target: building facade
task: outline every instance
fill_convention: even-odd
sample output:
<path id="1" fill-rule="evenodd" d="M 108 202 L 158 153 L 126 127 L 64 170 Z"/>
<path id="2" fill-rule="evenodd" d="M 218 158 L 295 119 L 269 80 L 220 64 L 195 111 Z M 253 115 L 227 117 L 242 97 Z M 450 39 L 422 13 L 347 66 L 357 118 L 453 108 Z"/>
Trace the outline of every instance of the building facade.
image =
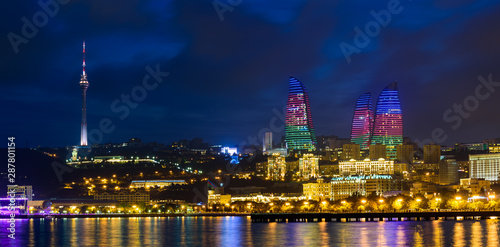
<path id="1" fill-rule="evenodd" d="M 287 150 L 296 150 L 315 151 L 317 142 L 313 125 L 308 93 L 303 84 L 294 77 L 290 77 L 289 86 L 289 93 L 285 117 L 285 129 Z"/>
<path id="2" fill-rule="evenodd" d="M 150 200 L 150 195 L 146 193 L 140 193 L 130 194 L 124 193 L 114 194 L 105 193 L 101 194 L 95 194 L 94 196 L 94 200 L 111 200 L 119 202 L 149 202 Z"/>
<path id="3" fill-rule="evenodd" d="M 379 144 L 371 144 L 369 148 L 369 158 L 373 160 L 376 160 L 381 158 L 386 159 L 387 159 L 387 149 L 385 145 Z"/>
<path id="4" fill-rule="evenodd" d="M 286 174 L 287 168 L 286 164 L 285 157 L 281 155 L 278 153 L 273 153 L 272 155 L 268 157 L 267 178 L 271 180 L 278 181 L 280 181 L 284 180 Z"/>
<path id="5" fill-rule="evenodd" d="M 329 200 L 331 195 L 331 183 L 329 182 L 325 182 L 324 179 L 320 178 L 313 183 L 307 183 L 303 184 L 303 195 L 309 200 L 314 200 L 318 201 L 325 200 Z"/>
<path id="6" fill-rule="evenodd" d="M 396 160 L 399 162 L 401 162 L 411 164 L 413 163 L 414 151 L 414 146 L 410 144 L 400 144 L 402 145 L 398 145 L 396 149 L 397 156 Z"/>
<path id="7" fill-rule="evenodd" d="M 361 150 L 367 150 L 370 144 L 370 140 L 373 128 L 374 116 L 372 105 L 371 93 L 364 93 L 357 100 L 352 122 L 351 129 L 351 142 L 360 145 Z"/>
<path id="8" fill-rule="evenodd" d="M 367 196 L 373 194 L 380 195 L 387 191 L 400 191 L 402 188 L 401 181 L 394 179 L 389 175 L 374 175 L 366 176 L 363 175 L 359 176 L 353 176 L 332 178 L 331 183 L 331 189 L 330 200 L 337 200 L 347 198 L 355 194 L 356 193 L 361 196 Z"/>
<path id="9" fill-rule="evenodd" d="M 183 185 L 187 184 L 185 180 L 133 180 L 130 185 L 130 188 L 142 188 L 161 187 L 167 187 L 173 185 Z"/>
<path id="10" fill-rule="evenodd" d="M 423 152 L 424 159 L 424 163 L 429 164 L 436 164 L 440 163 L 441 153 L 441 147 L 440 145 L 430 144 L 428 145 L 424 145 Z"/>
<path id="11" fill-rule="evenodd" d="M 263 152 L 266 152 L 273 149 L 273 133 L 271 132 L 266 132 L 264 133 L 263 148 Z"/>
<path id="12" fill-rule="evenodd" d="M 362 161 L 358 160 L 358 161 L 354 160 L 346 161 L 339 162 L 339 172 L 341 176 L 362 175 L 377 175 L 390 174 L 394 174 L 394 161 L 385 160 L 381 158 L 377 160 L 372 160 L 366 159 Z"/>
<path id="13" fill-rule="evenodd" d="M 476 179 L 466 178 L 464 179 L 460 179 L 460 189 L 462 190 L 466 190 L 472 195 L 478 195 L 481 191 L 490 191 L 491 189 L 491 185 L 490 181 L 483 179 Z"/>
<path id="14" fill-rule="evenodd" d="M 458 184 L 460 180 L 459 179 L 459 166 L 458 162 L 454 159 L 448 159 L 441 161 L 439 164 L 439 182 L 441 185 Z"/>
<path id="15" fill-rule="evenodd" d="M 319 175 L 319 158 L 314 156 L 313 154 L 304 154 L 299 160 L 299 167 L 300 177 L 305 180 L 307 180 L 318 177 Z"/>
<path id="16" fill-rule="evenodd" d="M 470 178 L 479 179 L 483 178 L 484 179 L 497 182 L 499 180 L 500 172 L 500 153 L 496 153 L 492 154 L 485 154 L 469 155 L 470 167 Z"/>
<path id="17" fill-rule="evenodd" d="M 392 160 L 396 159 L 396 146 L 403 144 L 403 123 L 401 105 L 399 97 L 399 93 L 397 87 L 397 82 L 393 82 L 383 89 L 378 98 L 372 140 L 372 144 L 379 143 L 387 146 L 387 157 Z"/>
<path id="18" fill-rule="evenodd" d="M 360 159 L 360 145 L 358 144 L 351 143 L 349 144 L 344 144 L 342 150 L 341 156 L 341 160 L 349 160 L 353 159 L 358 160 Z"/>

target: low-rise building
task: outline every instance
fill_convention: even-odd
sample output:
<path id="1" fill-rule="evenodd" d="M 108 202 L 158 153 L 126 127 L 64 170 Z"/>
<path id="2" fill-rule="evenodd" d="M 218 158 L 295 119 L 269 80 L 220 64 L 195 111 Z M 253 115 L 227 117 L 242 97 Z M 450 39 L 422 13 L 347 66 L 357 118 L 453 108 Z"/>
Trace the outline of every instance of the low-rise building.
<path id="1" fill-rule="evenodd" d="M 472 195 L 476 195 L 481 193 L 481 191 L 487 192 L 491 190 L 491 185 L 489 180 L 481 179 L 466 178 L 464 179 L 460 179 L 460 190 L 466 190 Z"/>
<path id="2" fill-rule="evenodd" d="M 173 185 L 181 185 L 188 184 L 183 180 L 133 180 L 131 183 L 130 188 L 141 188 L 160 187 L 167 187 Z"/>
<path id="3" fill-rule="evenodd" d="M 208 203 L 209 205 L 218 204 L 223 204 L 230 203 L 231 201 L 231 195 L 229 194 L 225 195 L 216 193 L 215 192 L 214 190 L 208 190 Z"/>
<path id="4" fill-rule="evenodd" d="M 99 194 L 95 194 L 94 196 L 94 200 L 111 200 L 119 202 L 131 202 L 129 203 L 138 202 L 149 202 L 150 200 L 150 195 L 145 193 L 134 193 L 130 194 L 122 192 L 123 193 L 115 194 L 111 194 L 104 192 L 106 193 Z"/>
<path id="5" fill-rule="evenodd" d="M 387 191 L 398 191 L 402 190 L 402 184 L 399 179 L 395 179 L 389 175 L 370 175 L 368 176 L 362 175 L 356 176 L 340 177 L 332 178 L 331 183 L 331 189 L 330 200 L 337 200 L 346 198 L 356 193 L 361 196 L 367 196 L 371 194 L 381 195 L 383 193 Z"/>
<path id="6" fill-rule="evenodd" d="M 339 162 L 339 171 L 340 175 L 344 176 L 359 175 L 372 175 L 376 174 L 379 175 L 390 174 L 394 174 L 394 161 L 390 160 L 386 160 L 382 158 L 375 160 L 366 159 L 361 161 L 354 160 L 346 161 Z"/>
<path id="7" fill-rule="evenodd" d="M 309 183 L 304 183 L 303 186 L 303 195 L 310 200 L 314 200 L 319 201 L 327 199 L 330 199 L 331 193 L 331 183 L 327 182 L 325 182 L 323 178 L 319 178 L 315 181 L 317 182 Z"/>

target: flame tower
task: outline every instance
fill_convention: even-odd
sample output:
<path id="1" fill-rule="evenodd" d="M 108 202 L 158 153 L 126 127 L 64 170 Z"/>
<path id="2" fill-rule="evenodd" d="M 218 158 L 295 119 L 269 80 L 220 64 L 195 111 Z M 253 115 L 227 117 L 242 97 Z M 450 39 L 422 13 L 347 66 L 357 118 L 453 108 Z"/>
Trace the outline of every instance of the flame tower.
<path id="1" fill-rule="evenodd" d="M 79 84 L 82 91 L 82 112 L 81 133 L 81 137 L 80 146 L 86 146 L 88 145 L 87 138 L 87 129 L 86 108 L 86 92 L 89 86 L 89 84 L 85 70 L 86 65 L 85 62 L 85 42 L 83 42 L 83 65 L 82 63 L 83 71 L 81 77 L 80 83 Z"/>
<path id="2" fill-rule="evenodd" d="M 401 105 L 399 97 L 399 93 L 397 87 L 397 82 L 393 82 L 383 89 L 378 99 L 375 120 L 374 129 L 372 139 L 372 144 L 378 143 L 386 145 L 388 159 L 396 159 L 396 150 L 398 145 L 402 144 L 403 140 L 403 125 Z"/>
<path id="3" fill-rule="evenodd" d="M 359 144 L 361 149 L 365 150 L 369 148 L 370 140 L 373 128 L 374 114 L 372 107 L 371 93 L 364 93 L 359 97 L 357 101 L 356 106 L 353 117 L 351 131 L 351 143 Z"/>
<path id="4" fill-rule="evenodd" d="M 316 151 L 316 138 L 313 125 L 309 101 L 308 93 L 303 84 L 294 77 L 290 77 L 289 84 L 289 93 L 286 111 L 286 116 L 285 125 L 287 149 L 291 151 L 296 150 Z"/>

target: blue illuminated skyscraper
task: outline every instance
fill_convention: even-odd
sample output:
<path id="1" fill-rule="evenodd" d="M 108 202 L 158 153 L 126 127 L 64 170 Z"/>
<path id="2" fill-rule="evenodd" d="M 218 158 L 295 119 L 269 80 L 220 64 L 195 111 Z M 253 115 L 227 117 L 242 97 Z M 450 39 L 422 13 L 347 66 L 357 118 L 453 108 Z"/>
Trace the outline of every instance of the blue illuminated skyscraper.
<path id="1" fill-rule="evenodd" d="M 372 143 L 379 143 L 387 146 L 387 155 L 389 159 L 396 159 L 396 149 L 398 145 L 402 144 L 403 140 L 403 125 L 401 105 L 399 97 L 399 93 L 397 87 L 397 82 L 393 82 L 383 89 L 383 90 L 379 96 L 377 103 L 374 128 L 372 139 Z"/>

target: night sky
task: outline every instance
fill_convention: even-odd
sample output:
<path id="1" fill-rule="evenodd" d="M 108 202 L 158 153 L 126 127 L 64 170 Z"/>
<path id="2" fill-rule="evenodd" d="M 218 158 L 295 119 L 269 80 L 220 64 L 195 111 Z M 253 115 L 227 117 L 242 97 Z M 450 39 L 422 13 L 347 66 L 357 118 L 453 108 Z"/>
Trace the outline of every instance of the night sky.
<path id="1" fill-rule="evenodd" d="M 387 84 L 398 80 L 404 120 L 404 135 L 419 140 L 431 137 L 432 129 L 441 128 L 448 138 L 440 144 L 450 145 L 456 142 L 480 142 L 484 139 L 500 137 L 500 89 L 498 85 L 480 89 L 483 100 L 474 96 L 481 76 L 500 82 L 500 4 L 496 1 L 453 0 L 445 1 L 402 1 L 388 23 L 351 55 L 349 64 L 340 47 L 342 42 L 355 47 L 356 26 L 362 30 L 375 19 L 370 12 L 388 11 L 388 2 L 396 5 L 398 1 L 277 1 L 265 0 L 201 1 L 75 0 L 63 5 L 51 15 L 37 13 L 44 10 L 34 1 L 10 1 L 2 8 L 0 32 L 4 36 L 0 40 L 1 53 L 0 80 L 2 86 L 1 109 L 1 132 L 4 137 L 15 135 L 19 147 L 79 145 L 81 113 L 81 92 L 78 84 L 81 76 L 82 40 L 86 41 L 87 72 L 90 85 L 87 98 L 88 124 L 89 131 L 99 128 L 100 119 L 109 119 L 116 129 L 103 135 L 103 142 L 123 142 L 132 137 L 165 143 L 181 139 L 200 137 L 213 144 L 235 145 L 254 137 L 264 128 L 270 128 L 270 121 L 282 112 L 287 100 L 289 75 L 293 75 L 303 83 L 309 92 L 313 121 L 318 135 L 336 135 L 348 138 L 355 102 L 361 93 L 372 92 L 374 104 L 378 95 Z M 111 103 L 142 85 L 143 78 L 148 74 L 146 66 L 170 73 L 158 87 L 148 91 L 144 99 L 128 115 L 112 110 Z M 457 120 L 445 122 L 442 115 L 455 104 L 463 104 L 466 98 L 472 111 L 458 127 Z M 23 36 L 23 15 L 32 23 L 34 16 L 39 18 L 37 32 Z M 13 34 L 23 38 L 16 53 L 9 39 Z M 213 4 L 224 11 L 222 20 Z M 285 131 L 275 134 L 276 142 Z M 49 17 L 44 25 L 44 15 Z M 448 117 L 459 116 L 453 112 Z"/>

